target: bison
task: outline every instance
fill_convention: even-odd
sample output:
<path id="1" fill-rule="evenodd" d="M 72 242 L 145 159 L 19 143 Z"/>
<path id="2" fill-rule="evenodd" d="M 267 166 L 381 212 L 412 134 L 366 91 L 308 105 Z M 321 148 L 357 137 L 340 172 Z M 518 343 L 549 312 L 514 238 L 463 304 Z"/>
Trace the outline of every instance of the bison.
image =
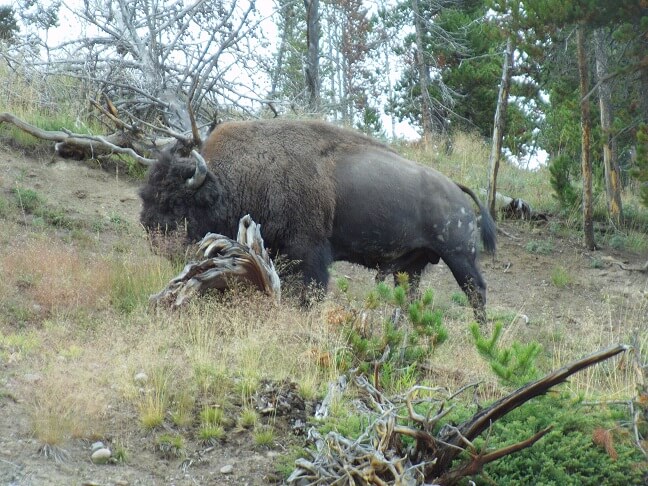
<path id="1" fill-rule="evenodd" d="M 426 264 L 444 261 L 469 299 L 479 322 L 485 322 L 486 285 L 477 265 L 478 247 L 478 228 L 476 218 L 466 194 L 478 205 L 481 215 L 481 238 L 485 250 L 494 252 L 496 244 L 495 224 L 474 193 L 435 170 L 405 159 L 384 144 L 357 132 L 319 121 L 262 120 L 224 123 L 217 126 L 203 145 L 201 155 L 195 152 L 193 159 L 174 157 L 166 152 L 150 169 L 147 181 L 140 191 L 142 201 L 141 222 L 149 232 L 168 236 L 179 230 L 185 243 L 198 240 L 210 231 L 234 237 L 240 217 L 248 214 L 262 226 L 264 240 L 273 253 L 297 261 L 305 284 L 314 283 L 325 288 L 329 277 L 328 268 L 333 261 L 344 260 L 378 270 L 380 276 L 406 271 L 415 284 Z"/>

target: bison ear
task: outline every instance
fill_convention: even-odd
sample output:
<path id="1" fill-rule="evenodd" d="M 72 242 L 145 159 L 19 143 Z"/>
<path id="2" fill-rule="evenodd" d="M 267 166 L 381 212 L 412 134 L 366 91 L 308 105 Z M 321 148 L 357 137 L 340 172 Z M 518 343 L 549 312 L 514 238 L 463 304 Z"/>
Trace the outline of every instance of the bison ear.
<path id="1" fill-rule="evenodd" d="M 190 189 L 198 189 L 204 183 L 207 173 L 207 165 L 204 159 L 196 150 L 192 150 L 191 154 L 196 161 L 196 168 L 193 176 L 186 181 L 186 187 Z"/>

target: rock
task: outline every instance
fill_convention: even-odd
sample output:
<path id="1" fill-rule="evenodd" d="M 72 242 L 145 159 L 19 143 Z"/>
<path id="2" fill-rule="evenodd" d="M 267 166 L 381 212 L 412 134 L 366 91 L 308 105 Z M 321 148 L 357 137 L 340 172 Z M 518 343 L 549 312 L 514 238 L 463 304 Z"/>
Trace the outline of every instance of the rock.
<path id="1" fill-rule="evenodd" d="M 233 465 L 229 464 L 222 467 L 221 466 L 220 473 L 222 474 L 226 474 L 224 475 L 231 474 L 232 474 L 233 470 Z"/>
<path id="2" fill-rule="evenodd" d="M 91 459 L 94 464 L 106 464 L 111 457 L 111 453 L 110 449 L 104 447 L 97 450 L 92 454 Z"/>
<path id="3" fill-rule="evenodd" d="M 100 449 L 105 448 L 105 446 L 103 442 L 99 441 L 95 442 L 94 442 L 91 447 L 92 453 L 93 453 Z"/>

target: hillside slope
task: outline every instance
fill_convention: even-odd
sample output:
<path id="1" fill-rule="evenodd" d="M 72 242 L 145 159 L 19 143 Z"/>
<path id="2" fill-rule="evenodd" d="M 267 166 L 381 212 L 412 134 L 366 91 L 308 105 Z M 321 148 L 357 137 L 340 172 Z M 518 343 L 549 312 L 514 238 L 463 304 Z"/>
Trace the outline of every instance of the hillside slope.
<path id="1" fill-rule="evenodd" d="M 574 232 L 564 231 L 557 222 L 539 226 L 525 222 L 503 222 L 499 225 L 510 236 L 500 235 L 497 256 L 481 258 L 487 286 L 489 318 L 504 321 L 509 339 L 539 339 L 557 364 L 618 341 L 628 341 L 634 329 L 648 320 L 648 274 L 622 270 L 613 260 L 642 265 L 648 256 L 605 248 L 596 252 L 585 252 Z M 180 459 L 160 459 L 148 444 L 151 434 L 134 428 L 123 435 L 130 438 L 131 459 L 125 463 L 112 466 L 96 466 L 89 461 L 91 439 L 85 438 L 65 443 L 66 457 L 60 462 L 46 458 L 33 432 L 35 390 L 42 389 L 45 370 L 37 357 L 25 359 L 14 344 L 5 340 L 0 343 L 0 485 L 89 484 L 151 485 L 158 484 L 268 484 L 273 476 L 275 457 L 287 449 L 280 439 L 270 448 L 255 448 L 248 435 L 233 435 L 223 444 L 205 454 L 204 461 L 183 473 Z M 54 241 L 78 245 L 86 239 L 90 251 L 107 253 L 118 248 L 124 254 L 135 249 L 141 253 L 148 252 L 147 240 L 138 223 L 140 203 L 137 194 L 138 183 L 116 172 L 90 167 L 87 163 L 29 156 L 3 148 L 0 152 L 0 194 L 3 223 L 0 233 L 0 262 L 9 262 L 17 252 L 24 252 L 29 259 L 32 240 Z M 27 309 L 28 317 L 21 320 L 16 309 L 27 308 L 20 300 L 28 283 L 5 270 L 0 307 L 6 316 L 0 322 L 0 337 L 28 331 L 30 326 L 40 330 L 39 338 L 46 344 L 49 314 L 39 307 Z M 459 290 L 447 268 L 441 264 L 425 271 L 423 285 L 433 287 L 439 304 L 451 309 L 457 315 L 470 319 L 470 310 L 453 304 Z M 468 378 L 469 370 L 459 364 L 450 369 L 461 346 L 465 346 L 465 340 L 439 349 L 437 365 L 459 383 Z M 352 288 L 360 291 L 373 285 L 373 272 L 344 263 L 337 263 L 332 271 L 334 279 L 346 275 Z M 27 203 L 21 199 L 35 192 L 51 211 L 43 216 L 35 215 L 24 207 L 17 211 L 9 208 Z M 57 266 L 59 262 L 49 260 L 51 255 L 41 253 L 30 256 L 42 266 Z M 52 225 L 47 223 L 48 214 L 57 214 L 65 222 Z M 235 465 L 232 474 L 222 475 L 219 469 L 228 464 Z"/>

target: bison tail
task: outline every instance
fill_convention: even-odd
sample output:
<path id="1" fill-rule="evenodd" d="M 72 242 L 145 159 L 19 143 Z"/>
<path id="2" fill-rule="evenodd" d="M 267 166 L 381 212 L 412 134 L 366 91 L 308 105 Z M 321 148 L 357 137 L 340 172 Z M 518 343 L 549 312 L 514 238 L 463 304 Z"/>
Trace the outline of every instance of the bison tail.
<path id="1" fill-rule="evenodd" d="M 495 223 L 489 211 L 480 203 L 478 203 L 481 215 L 481 236 L 485 251 L 494 254 L 496 250 L 496 234 L 497 232 Z"/>
<path id="2" fill-rule="evenodd" d="M 496 236 L 497 232 L 495 223 L 489 211 L 485 207 L 472 190 L 467 187 L 457 183 L 458 187 L 464 192 L 472 198 L 479 208 L 481 216 L 481 238 L 484 246 L 484 250 L 489 253 L 495 253 L 496 249 Z"/>

